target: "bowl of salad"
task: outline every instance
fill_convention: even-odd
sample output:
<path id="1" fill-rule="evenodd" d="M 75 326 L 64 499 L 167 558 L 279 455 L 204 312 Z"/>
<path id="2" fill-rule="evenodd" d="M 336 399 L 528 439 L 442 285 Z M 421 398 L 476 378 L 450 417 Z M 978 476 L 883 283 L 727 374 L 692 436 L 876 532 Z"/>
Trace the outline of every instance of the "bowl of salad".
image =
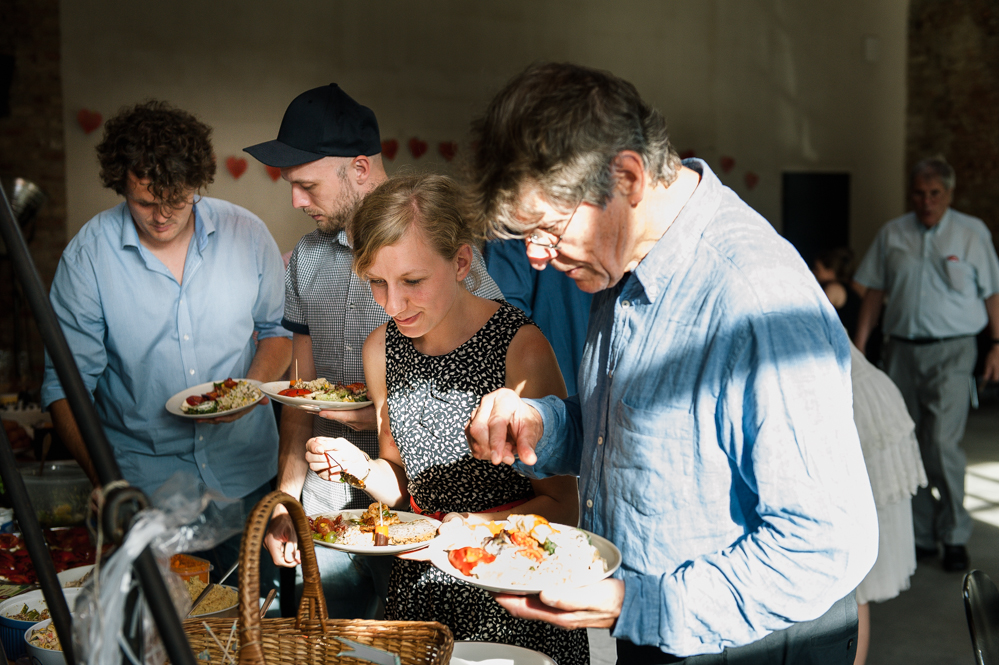
<path id="1" fill-rule="evenodd" d="M 30 626 L 23 634 L 26 651 L 33 665 L 65 665 L 65 658 L 57 634 L 50 618 Z"/>
<path id="2" fill-rule="evenodd" d="M 27 643 L 24 637 L 25 631 L 42 621 L 49 619 L 48 607 L 41 590 L 37 590 L 12 597 L 0 603 L 0 638 L 8 658 L 12 661 L 27 653 Z M 81 590 L 77 588 L 63 588 L 63 592 L 71 611 Z M 63 658 L 60 652 L 59 659 Z"/>

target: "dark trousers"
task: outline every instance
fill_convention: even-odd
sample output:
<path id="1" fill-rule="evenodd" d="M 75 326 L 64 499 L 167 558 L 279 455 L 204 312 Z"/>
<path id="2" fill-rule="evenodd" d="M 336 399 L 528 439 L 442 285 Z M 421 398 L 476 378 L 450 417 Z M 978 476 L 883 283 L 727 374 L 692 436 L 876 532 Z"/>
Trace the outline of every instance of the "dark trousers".
<path id="1" fill-rule="evenodd" d="M 210 550 L 191 553 L 211 562 L 213 568 L 210 575 L 211 582 L 217 582 L 239 558 L 242 536 L 241 532 L 220 543 Z M 260 595 L 266 595 L 270 589 L 277 586 L 278 571 L 267 549 L 261 548 L 260 555 Z M 270 480 L 242 499 L 243 512 L 244 518 L 248 518 L 250 513 L 258 502 L 272 491 Z M 238 586 L 239 572 L 238 569 L 225 581 L 225 585 Z M 215 509 L 213 504 L 208 510 Z"/>
<path id="2" fill-rule="evenodd" d="M 786 629 L 775 632 L 751 644 L 726 649 L 721 653 L 679 657 L 667 654 L 653 646 L 636 645 L 626 640 L 617 640 L 618 665 L 655 665 L 681 662 L 686 665 L 774 665 L 783 664 L 806 665 L 852 665 L 856 655 L 857 623 L 857 608 L 854 592 L 847 596 L 838 601 L 822 616 L 812 621 L 797 623 Z"/>

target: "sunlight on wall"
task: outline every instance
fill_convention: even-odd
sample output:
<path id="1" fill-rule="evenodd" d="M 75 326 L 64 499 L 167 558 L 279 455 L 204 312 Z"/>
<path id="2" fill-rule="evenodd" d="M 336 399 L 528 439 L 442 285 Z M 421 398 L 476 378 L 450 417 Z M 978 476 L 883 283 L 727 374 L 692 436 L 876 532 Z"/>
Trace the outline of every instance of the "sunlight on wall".
<path id="1" fill-rule="evenodd" d="M 965 486 L 966 491 L 964 505 L 974 519 L 999 527 L 999 462 L 984 462 L 967 466 Z"/>

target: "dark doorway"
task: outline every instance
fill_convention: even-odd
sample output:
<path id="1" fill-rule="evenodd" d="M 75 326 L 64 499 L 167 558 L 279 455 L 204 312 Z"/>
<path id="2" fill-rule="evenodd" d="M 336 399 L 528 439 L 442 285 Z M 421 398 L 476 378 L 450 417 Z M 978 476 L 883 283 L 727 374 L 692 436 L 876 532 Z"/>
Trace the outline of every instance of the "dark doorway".
<path id="1" fill-rule="evenodd" d="M 795 246 L 808 265 L 821 250 L 849 246 L 849 192 L 850 178 L 849 173 L 784 172 L 782 182 L 782 216 L 784 237 Z"/>

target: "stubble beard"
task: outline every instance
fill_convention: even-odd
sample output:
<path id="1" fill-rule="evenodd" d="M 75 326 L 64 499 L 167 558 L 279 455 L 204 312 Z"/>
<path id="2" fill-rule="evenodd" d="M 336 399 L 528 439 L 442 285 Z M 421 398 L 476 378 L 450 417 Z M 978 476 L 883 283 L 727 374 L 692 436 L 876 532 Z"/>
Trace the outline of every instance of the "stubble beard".
<path id="1" fill-rule="evenodd" d="M 335 234 L 346 228 L 360 206 L 364 198 L 358 192 L 344 188 L 341 195 L 333 202 L 333 211 L 329 213 L 315 209 L 304 209 L 305 213 L 311 215 L 319 215 L 320 219 L 316 222 L 319 230 L 326 233 Z"/>

